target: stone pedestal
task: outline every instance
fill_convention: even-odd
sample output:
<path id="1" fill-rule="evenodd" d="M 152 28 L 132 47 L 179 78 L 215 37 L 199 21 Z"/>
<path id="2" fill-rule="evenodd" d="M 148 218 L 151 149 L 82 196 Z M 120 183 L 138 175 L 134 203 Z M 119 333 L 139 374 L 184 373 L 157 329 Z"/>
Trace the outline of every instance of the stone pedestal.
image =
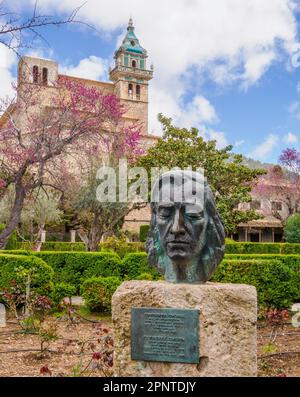
<path id="1" fill-rule="evenodd" d="M 115 333 L 114 354 L 114 375 L 123 377 L 128 376 L 136 376 L 140 377 L 155 376 L 181 377 L 188 376 L 200 377 L 209 376 L 256 376 L 257 367 L 256 340 L 257 303 L 256 288 L 248 285 L 214 283 L 198 284 L 173 284 L 162 281 L 129 281 L 123 283 L 114 294 L 112 300 L 112 314 Z M 199 340 L 200 360 L 199 364 L 189 364 L 137 361 L 131 360 L 131 307 L 196 309 L 200 310 Z"/>
<path id="2" fill-rule="evenodd" d="M 0 303 L 0 328 L 2 327 L 6 327 L 6 310 L 4 305 Z"/>

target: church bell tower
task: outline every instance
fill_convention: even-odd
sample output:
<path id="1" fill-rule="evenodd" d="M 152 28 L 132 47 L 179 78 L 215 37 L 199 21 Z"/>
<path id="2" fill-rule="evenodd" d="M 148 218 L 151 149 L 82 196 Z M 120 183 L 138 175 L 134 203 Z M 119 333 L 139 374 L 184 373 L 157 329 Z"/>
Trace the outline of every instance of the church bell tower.
<path id="1" fill-rule="evenodd" d="M 127 110 L 125 117 L 128 123 L 133 122 L 141 122 L 143 134 L 148 134 L 148 83 L 153 77 L 153 67 L 147 71 L 147 52 L 140 44 L 135 34 L 132 20 L 130 17 L 126 35 L 120 47 L 114 54 L 115 65 L 109 74 L 110 80 L 114 82 L 115 88 L 115 93 L 125 105 Z"/>

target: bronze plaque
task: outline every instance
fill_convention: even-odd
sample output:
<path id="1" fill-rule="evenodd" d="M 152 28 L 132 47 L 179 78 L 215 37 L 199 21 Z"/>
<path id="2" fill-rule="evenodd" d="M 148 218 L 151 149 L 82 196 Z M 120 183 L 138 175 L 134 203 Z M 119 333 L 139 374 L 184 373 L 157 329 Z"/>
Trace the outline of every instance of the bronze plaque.
<path id="1" fill-rule="evenodd" d="M 132 308 L 131 317 L 131 356 L 132 360 L 189 363 L 199 363 L 199 310 L 164 308 Z"/>

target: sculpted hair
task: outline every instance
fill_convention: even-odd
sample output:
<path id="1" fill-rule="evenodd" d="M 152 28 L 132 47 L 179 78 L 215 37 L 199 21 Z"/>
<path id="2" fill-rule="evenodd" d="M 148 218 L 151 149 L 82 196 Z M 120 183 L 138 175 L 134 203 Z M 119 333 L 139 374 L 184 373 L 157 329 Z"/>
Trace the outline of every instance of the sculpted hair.
<path id="1" fill-rule="evenodd" d="M 198 260 L 197 268 L 204 276 L 206 282 L 209 279 L 216 268 L 223 258 L 225 251 L 225 232 L 223 223 L 217 210 L 213 194 L 206 180 L 204 183 L 204 210 L 208 216 L 208 222 L 205 235 L 205 243 Z M 146 244 L 146 250 L 148 254 L 148 261 L 150 265 L 158 269 L 161 274 L 165 274 L 165 264 L 169 262 L 165 260 L 166 254 L 160 241 L 160 237 L 157 225 L 157 215 L 158 203 L 152 201 L 151 206 L 152 212 L 148 236 Z"/>

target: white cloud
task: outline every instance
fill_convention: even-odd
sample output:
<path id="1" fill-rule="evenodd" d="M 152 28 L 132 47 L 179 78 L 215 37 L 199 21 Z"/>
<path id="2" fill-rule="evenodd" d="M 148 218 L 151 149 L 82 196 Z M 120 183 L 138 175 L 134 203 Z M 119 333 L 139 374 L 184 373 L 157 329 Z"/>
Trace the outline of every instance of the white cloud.
<path id="1" fill-rule="evenodd" d="M 193 98 L 191 102 L 181 106 L 181 110 L 180 114 L 175 117 L 175 120 L 179 126 L 186 127 L 197 127 L 203 123 L 207 123 L 216 122 L 218 118 L 216 112 L 214 108 L 208 100 L 202 96 L 198 95 Z"/>
<path id="2" fill-rule="evenodd" d="M 67 75 L 84 78 L 94 80 L 104 80 L 107 76 L 108 62 L 103 59 L 99 57 L 94 56 L 90 56 L 90 57 L 80 60 L 79 64 L 75 66 L 70 65 L 61 67 L 61 72 Z"/>
<path id="3" fill-rule="evenodd" d="M 7 96 L 11 96 L 14 92 L 11 84 L 15 79 L 13 75 L 12 70 L 13 66 L 17 63 L 17 58 L 15 54 L 6 47 L 0 43 L 0 98 L 4 98 Z"/>
<path id="4" fill-rule="evenodd" d="M 296 135 L 290 132 L 284 136 L 284 140 L 285 142 L 290 144 L 295 143 L 297 143 L 299 139 Z"/>
<path id="5" fill-rule="evenodd" d="M 217 141 L 217 145 L 216 145 L 218 149 L 221 149 L 228 145 L 230 145 L 229 144 L 224 132 L 219 131 L 209 130 L 208 133 L 209 140 L 215 140 Z"/>
<path id="6" fill-rule="evenodd" d="M 288 109 L 291 115 L 298 119 L 300 119 L 300 102 L 298 101 L 294 101 L 294 102 L 290 104 L 289 109 Z"/>
<path id="7" fill-rule="evenodd" d="M 261 77 L 271 64 L 276 57 L 274 50 L 269 52 L 264 52 L 255 54 L 249 57 L 245 63 L 244 81 L 243 85 L 246 90 L 251 84 L 256 82 Z"/>
<path id="8" fill-rule="evenodd" d="M 245 140 L 239 140 L 234 143 L 234 147 L 237 148 L 241 146 L 245 143 Z"/>
<path id="9" fill-rule="evenodd" d="M 279 139 L 278 136 L 277 136 L 273 134 L 269 134 L 264 141 L 255 148 L 248 156 L 252 158 L 264 160 L 268 154 L 272 152 L 274 148 L 277 144 Z"/>

